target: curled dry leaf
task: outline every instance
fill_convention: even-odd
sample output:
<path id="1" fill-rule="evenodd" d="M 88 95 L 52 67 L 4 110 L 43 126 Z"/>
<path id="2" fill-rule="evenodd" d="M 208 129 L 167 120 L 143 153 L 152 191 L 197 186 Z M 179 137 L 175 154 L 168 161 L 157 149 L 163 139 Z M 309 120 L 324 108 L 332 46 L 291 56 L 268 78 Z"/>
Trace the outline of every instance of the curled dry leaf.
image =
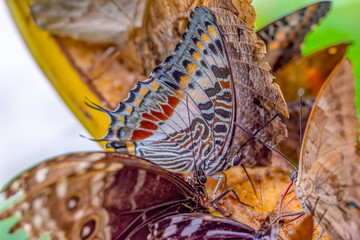
<path id="1" fill-rule="evenodd" d="M 341 61 L 344 57 L 349 43 L 341 43 L 339 44 L 333 45 L 317 51 L 306 56 L 296 59 L 274 73 L 277 82 L 280 86 L 283 92 L 285 99 L 289 102 L 298 100 L 299 96 L 297 90 L 302 87 L 305 91 L 303 97 L 315 97 L 323 84 L 327 78 L 334 69 Z"/>
<path id="2" fill-rule="evenodd" d="M 360 235 L 360 183 L 358 177 L 360 173 L 360 160 L 358 146 L 359 121 L 356 114 L 355 97 L 355 81 L 352 66 L 349 60 L 345 59 L 322 87 L 313 107 L 305 133 L 302 147 L 298 175 L 294 180 L 297 196 L 304 210 L 315 218 L 318 223 L 335 239 L 359 239 Z"/>

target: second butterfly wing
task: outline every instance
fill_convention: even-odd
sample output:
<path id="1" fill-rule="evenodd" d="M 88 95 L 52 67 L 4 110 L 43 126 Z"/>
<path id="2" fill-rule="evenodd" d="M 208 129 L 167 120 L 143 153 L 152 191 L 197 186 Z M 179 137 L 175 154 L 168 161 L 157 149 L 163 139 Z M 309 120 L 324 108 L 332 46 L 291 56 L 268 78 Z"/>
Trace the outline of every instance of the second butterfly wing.
<path id="1" fill-rule="evenodd" d="M 303 209 L 309 214 L 314 216 L 322 227 L 335 239 L 360 239 L 360 192 L 359 188 L 360 162 L 358 142 L 358 135 L 359 121 L 356 114 L 355 97 L 355 79 L 350 61 L 346 58 L 338 67 L 336 71 L 324 85 L 321 89 L 310 115 L 302 146 L 298 177 L 294 179 L 296 192 Z"/>
<path id="2" fill-rule="evenodd" d="M 188 212 L 198 208 L 197 202 L 198 196 L 194 189 L 182 179 L 145 160 L 132 156 L 115 153 L 94 152 L 65 155 L 42 163 L 18 176 L 5 189 L 6 196 L 10 197 L 21 191 L 24 195 L 21 200 L 6 210 L 0 215 L 1 219 L 14 215 L 20 215 L 20 220 L 12 230 L 21 228 L 27 232 L 30 238 L 39 238 L 44 234 L 51 231 L 51 238 L 62 239 L 103 239 L 146 238 L 148 231 L 145 226 L 154 219 L 182 212 Z"/>

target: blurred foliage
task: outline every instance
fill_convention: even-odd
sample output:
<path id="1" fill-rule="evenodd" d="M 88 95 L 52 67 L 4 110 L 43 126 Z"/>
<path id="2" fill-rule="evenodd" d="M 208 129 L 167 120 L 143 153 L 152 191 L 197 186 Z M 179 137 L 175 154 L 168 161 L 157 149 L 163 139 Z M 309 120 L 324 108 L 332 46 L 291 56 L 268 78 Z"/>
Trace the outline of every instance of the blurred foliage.
<path id="1" fill-rule="evenodd" d="M 20 218 L 20 217 L 16 216 L 12 216 L 12 217 L 1 220 L 0 221 L 0 239 L 13 240 L 24 240 L 28 238 L 27 233 L 23 230 L 18 230 L 13 233 L 9 232 L 12 226 L 18 222 Z M 21 195 L 18 196 L 14 198 L 5 200 L 4 195 L 0 195 L 0 213 L 6 209 L 8 207 L 13 204 L 21 198 Z"/>

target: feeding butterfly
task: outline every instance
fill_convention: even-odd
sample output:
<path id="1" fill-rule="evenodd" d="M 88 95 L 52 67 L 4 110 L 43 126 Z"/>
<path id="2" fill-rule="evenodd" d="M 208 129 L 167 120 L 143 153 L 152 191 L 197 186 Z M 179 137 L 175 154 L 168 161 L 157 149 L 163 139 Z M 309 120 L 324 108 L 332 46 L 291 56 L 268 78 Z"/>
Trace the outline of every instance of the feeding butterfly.
<path id="1" fill-rule="evenodd" d="M 125 101 L 121 103 L 115 111 L 106 111 L 111 119 L 110 127 L 107 136 L 103 139 L 109 141 L 108 146 L 118 150 L 125 149 L 130 153 L 143 157 L 171 170 L 180 172 L 191 171 L 204 164 L 204 170 L 209 174 L 214 174 L 228 168 L 231 163 L 227 161 L 221 161 L 226 153 L 223 149 L 229 146 L 233 129 L 233 108 L 234 96 L 230 68 L 221 37 L 210 12 L 204 7 L 198 7 L 191 14 L 188 29 L 184 34 L 181 42 L 177 45 L 175 51 L 163 63 L 153 70 L 149 78 L 143 82 L 139 82 Z"/>
<path id="2" fill-rule="evenodd" d="M 304 136 L 300 157 L 299 171 L 291 176 L 294 183 L 297 196 L 304 210 L 315 218 L 322 227 L 335 239 L 359 239 L 360 235 L 360 196 L 358 176 L 360 175 L 360 162 L 358 146 L 359 121 L 356 114 L 355 97 L 355 81 L 351 64 L 349 60 L 345 59 L 322 87 L 312 109 Z"/>
<path id="3" fill-rule="evenodd" d="M 277 239 L 277 229 L 276 224 L 269 224 L 265 221 L 257 231 L 246 225 L 227 218 L 220 218 L 207 214 L 207 210 L 202 204 L 202 194 L 194 189 L 181 178 L 148 161 L 134 156 L 116 153 L 92 152 L 65 155 L 43 162 L 23 173 L 10 182 L 4 191 L 7 197 L 11 197 L 22 191 L 24 195 L 20 200 L 0 214 L 0 220 L 16 214 L 21 217 L 18 223 L 11 230 L 24 229 L 31 239 L 39 237 L 50 231 L 50 239 L 162 239 L 166 238 L 175 239 L 214 239 L 234 237 L 241 239 L 255 239 L 272 240 Z"/>
<path id="4" fill-rule="evenodd" d="M 286 106 L 280 91 L 280 96 L 275 95 L 280 90 L 273 86 L 269 79 L 271 75 L 256 64 L 252 65 L 253 59 L 251 53 L 260 51 L 252 38 L 247 38 L 247 29 L 245 23 L 240 22 L 234 15 L 222 8 L 212 8 L 220 28 L 225 34 L 221 34 L 213 16 L 206 7 L 197 7 L 190 15 L 187 29 L 174 51 L 164 62 L 154 69 L 149 78 L 143 82 L 139 82 L 125 101 L 120 103 L 116 110 L 111 111 L 95 106 L 109 115 L 111 120 L 108 133 L 103 140 L 108 141 L 107 147 L 125 151 L 150 160 L 172 171 L 179 172 L 191 171 L 201 168 L 209 175 L 220 173 L 234 165 L 232 161 L 238 148 L 241 136 L 246 139 L 242 130 L 233 138 L 235 111 L 233 72 L 242 81 L 237 92 L 240 101 L 247 101 L 257 93 L 256 87 L 263 91 L 268 90 L 269 95 L 263 102 L 271 101 L 286 114 Z M 258 102 L 239 107 L 249 107 L 244 111 L 262 112 L 256 124 L 246 123 L 260 127 L 261 120 L 270 120 L 271 109 L 262 105 L 261 101 L 262 97 L 258 96 Z M 254 87 L 254 93 L 246 87 L 254 84 L 251 82 L 262 79 L 262 83 Z M 241 35 L 233 37 L 233 31 L 242 31 Z M 231 21 L 235 28 L 228 28 L 226 24 Z M 245 41 L 233 44 L 237 37 Z M 251 49 L 246 49 L 246 40 L 250 43 Z M 243 62 L 235 63 L 239 58 L 243 58 Z M 235 142 L 234 146 L 230 146 L 231 141 Z"/>

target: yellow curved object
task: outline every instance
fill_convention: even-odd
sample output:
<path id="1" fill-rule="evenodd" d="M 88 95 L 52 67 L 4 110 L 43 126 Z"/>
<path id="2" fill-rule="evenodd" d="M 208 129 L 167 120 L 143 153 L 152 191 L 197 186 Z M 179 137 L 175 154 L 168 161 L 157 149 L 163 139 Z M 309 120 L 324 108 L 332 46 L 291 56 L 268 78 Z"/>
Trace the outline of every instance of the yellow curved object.
<path id="1" fill-rule="evenodd" d="M 22 37 L 34 58 L 48 79 L 54 87 L 60 96 L 73 113 L 92 136 L 96 139 L 103 137 L 107 130 L 107 127 L 109 120 L 106 114 L 88 107 L 85 103 L 87 98 L 94 103 L 101 105 L 99 100 L 90 90 L 70 64 L 67 58 L 63 53 L 54 37 L 49 33 L 38 28 L 33 21 L 29 9 L 30 2 L 22 0 L 6 0 L 7 5 L 15 23 Z M 103 146 L 102 142 L 99 143 Z"/>

